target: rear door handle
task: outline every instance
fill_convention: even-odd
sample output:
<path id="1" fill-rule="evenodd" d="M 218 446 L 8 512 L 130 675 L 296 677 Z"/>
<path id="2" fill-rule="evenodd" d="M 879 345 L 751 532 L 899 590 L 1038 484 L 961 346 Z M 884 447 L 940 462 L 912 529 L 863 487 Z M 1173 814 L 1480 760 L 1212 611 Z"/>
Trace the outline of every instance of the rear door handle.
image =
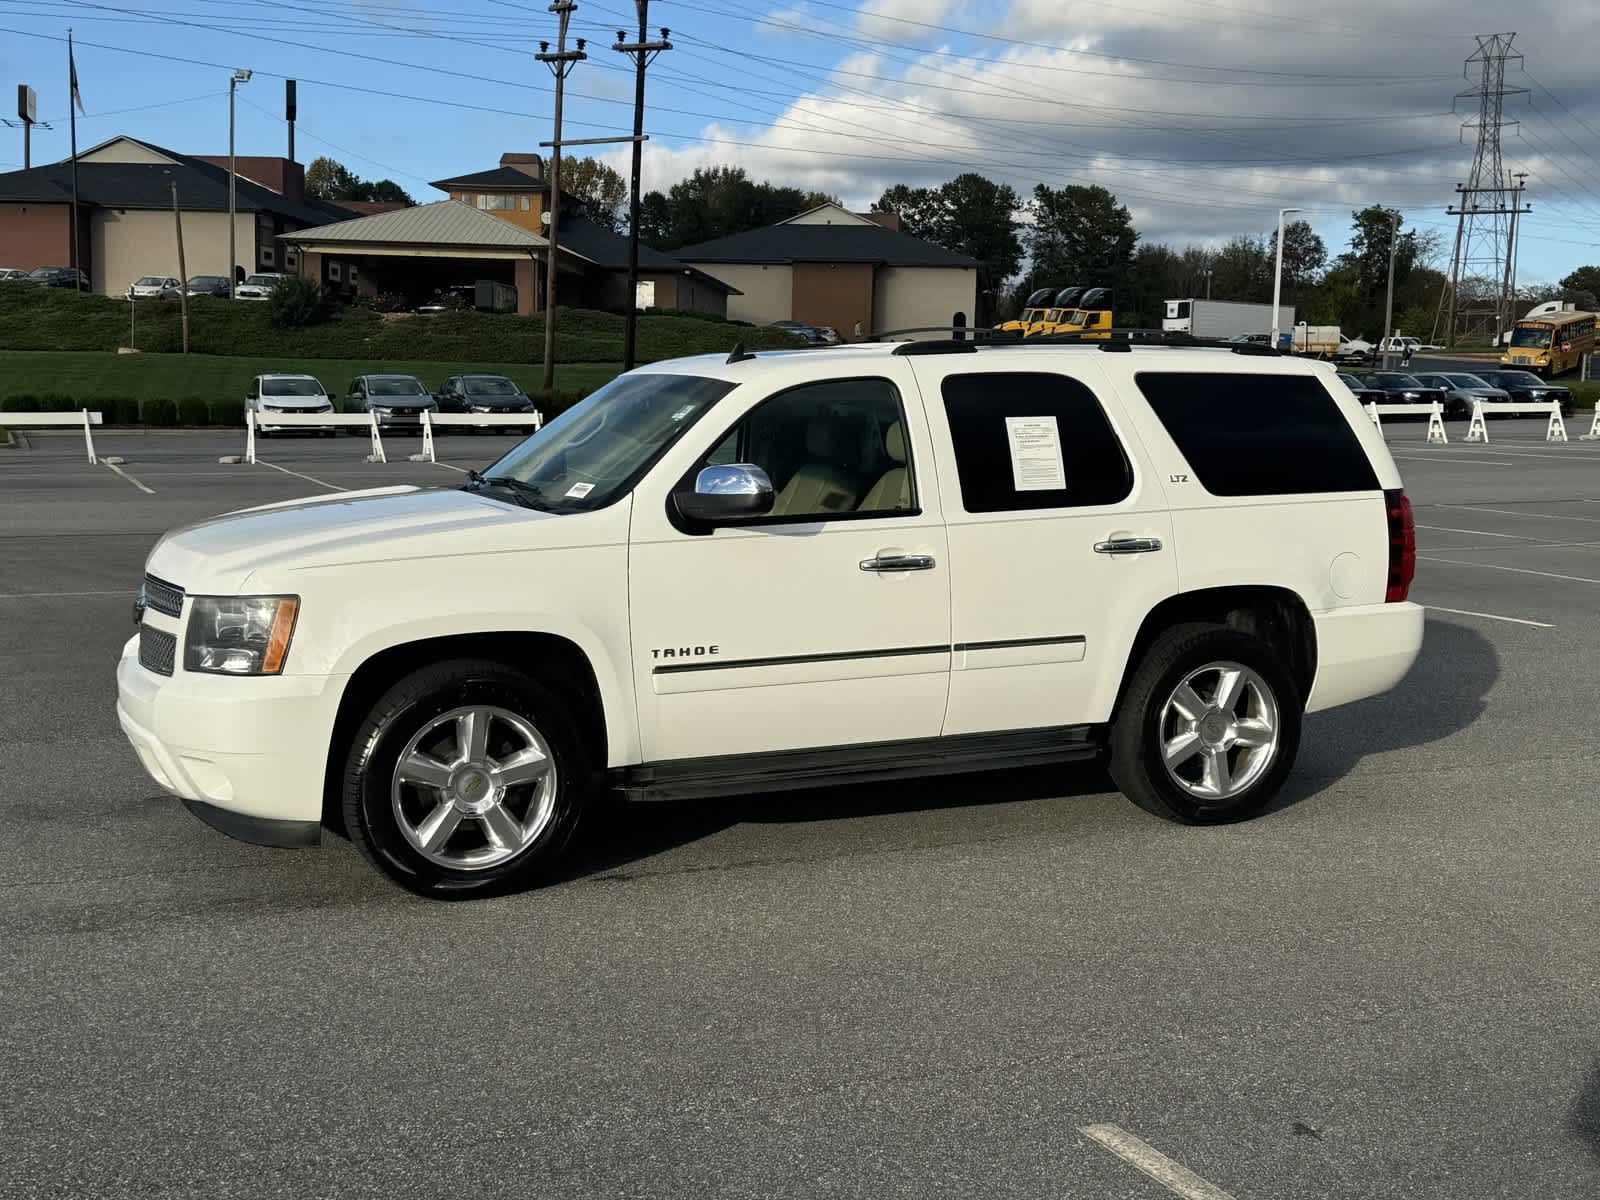
<path id="1" fill-rule="evenodd" d="M 1127 537 L 1125 538 L 1116 538 L 1096 543 L 1093 548 L 1096 553 L 1116 556 L 1157 552 L 1162 549 L 1162 542 L 1156 537 Z"/>
<path id="2" fill-rule="evenodd" d="M 881 554 L 873 558 L 860 561 L 859 570 L 866 572 L 899 572 L 932 570 L 936 565 L 936 561 L 931 555 L 911 554 Z"/>

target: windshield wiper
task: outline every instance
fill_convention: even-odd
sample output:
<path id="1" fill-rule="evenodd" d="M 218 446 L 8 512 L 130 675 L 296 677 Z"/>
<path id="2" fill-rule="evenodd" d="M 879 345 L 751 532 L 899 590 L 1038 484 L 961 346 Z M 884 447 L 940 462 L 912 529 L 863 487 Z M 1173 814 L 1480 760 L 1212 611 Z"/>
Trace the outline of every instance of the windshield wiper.
<path id="1" fill-rule="evenodd" d="M 541 487 L 512 477 L 500 475 L 487 477 L 474 470 L 469 470 L 465 487 L 475 491 L 485 487 L 493 487 L 502 488 L 510 492 L 519 505 L 541 511 L 555 511 L 544 498 Z"/>

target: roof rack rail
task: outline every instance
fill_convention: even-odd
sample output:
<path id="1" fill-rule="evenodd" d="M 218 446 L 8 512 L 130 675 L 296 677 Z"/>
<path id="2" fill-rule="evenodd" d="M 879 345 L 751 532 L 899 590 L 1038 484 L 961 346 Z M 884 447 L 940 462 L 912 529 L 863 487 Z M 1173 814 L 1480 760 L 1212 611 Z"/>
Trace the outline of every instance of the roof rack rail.
<path id="1" fill-rule="evenodd" d="M 977 347 L 974 342 L 949 339 L 933 339 L 921 341 L 906 341 L 895 346 L 891 353 L 896 356 L 913 356 L 968 353 L 977 353 Z"/>
<path id="2" fill-rule="evenodd" d="M 1020 331 L 1000 330 L 984 326 L 932 326 L 928 327 L 912 327 L 874 332 L 861 339 L 870 342 L 879 342 L 910 334 L 937 333 L 955 334 L 954 338 L 944 340 L 1005 343 L 1020 342 L 1021 336 Z"/>
<path id="3" fill-rule="evenodd" d="M 1027 339 L 1028 344 L 1095 345 L 1109 352 L 1124 352 L 1136 345 L 1153 345 L 1180 348 L 1226 349 L 1236 354 L 1279 357 L 1284 353 L 1273 347 L 1254 343 L 1238 342 L 1225 339 L 1197 337 L 1187 332 L 1115 327 L 1109 330 L 1086 330 L 1082 332 L 1060 332 L 1040 335 Z"/>

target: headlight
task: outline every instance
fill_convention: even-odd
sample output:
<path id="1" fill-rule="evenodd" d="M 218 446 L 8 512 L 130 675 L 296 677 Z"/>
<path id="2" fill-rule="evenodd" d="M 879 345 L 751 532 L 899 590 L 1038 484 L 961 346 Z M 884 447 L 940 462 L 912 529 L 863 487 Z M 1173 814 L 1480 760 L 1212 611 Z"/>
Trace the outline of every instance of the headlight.
<path id="1" fill-rule="evenodd" d="M 314 411 L 320 413 L 332 413 L 334 410 L 334 405 L 330 402 L 326 402 L 317 407 Z"/>
<path id="2" fill-rule="evenodd" d="M 274 675 L 281 674 L 295 626 L 299 601 L 296 596 L 239 597 L 198 597 L 194 597 L 186 634 L 184 664 L 186 671 L 239 675 Z"/>

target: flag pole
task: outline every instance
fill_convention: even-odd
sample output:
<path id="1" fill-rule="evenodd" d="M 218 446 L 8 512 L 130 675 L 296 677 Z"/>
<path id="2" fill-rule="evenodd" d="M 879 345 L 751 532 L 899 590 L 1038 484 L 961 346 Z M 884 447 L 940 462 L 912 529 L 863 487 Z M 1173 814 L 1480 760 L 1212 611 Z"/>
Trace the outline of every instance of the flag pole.
<path id="1" fill-rule="evenodd" d="M 79 247 L 79 221 L 78 166 L 76 140 L 76 114 L 79 95 L 72 46 L 72 32 L 69 27 L 68 45 L 69 49 L 69 101 L 71 152 L 71 183 L 72 187 L 70 245 L 71 265 L 75 272 L 80 270 Z M 81 275 L 74 278 L 74 287 L 81 290 Z"/>

